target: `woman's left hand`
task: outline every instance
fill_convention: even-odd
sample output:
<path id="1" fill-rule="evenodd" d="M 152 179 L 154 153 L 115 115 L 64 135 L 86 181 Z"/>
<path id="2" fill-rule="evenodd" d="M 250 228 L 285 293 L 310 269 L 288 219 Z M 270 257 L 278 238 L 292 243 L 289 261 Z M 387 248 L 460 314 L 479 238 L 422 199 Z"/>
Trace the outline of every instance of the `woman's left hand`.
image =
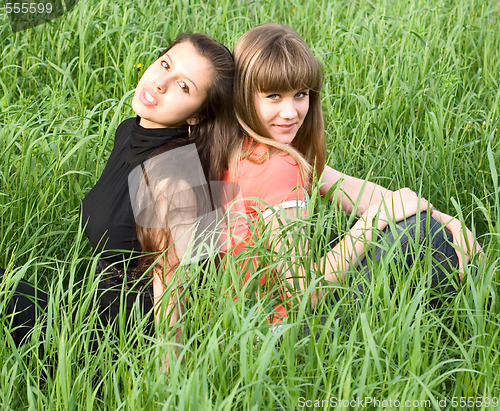
<path id="1" fill-rule="evenodd" d="M 458 265 L 460 280 L 463 280 L 463 274 L 465 273 L 464 268 L 476 254 L 481 258 L 484 254 L 482 247 L 475 238 L 471 230 L 464 226 L 462 224 L 459 220 L 439 211 L 434 208 L 432 215 L 433 218 L 444 226 L 453 235 L 453 243 L 458 259 Z"/>
<path id="2" fill-rule="evenodd" d="M 463 278 L 464 270 L 464 266 L 469 263 L 472 257 L 477 254 L 481 258 L 484 254 L 482 247 L 476 240 L 472 232 L 466 226 L 464 233 L 462 226 L 458 220 L 454 220 L 454 221 L 446 226 L 446 227 L 451 233 L 453 237 L 453 242 L 458 259 L 459 265 L 459 270 L 461 274 L 459 274 L 461 281 Z"/>

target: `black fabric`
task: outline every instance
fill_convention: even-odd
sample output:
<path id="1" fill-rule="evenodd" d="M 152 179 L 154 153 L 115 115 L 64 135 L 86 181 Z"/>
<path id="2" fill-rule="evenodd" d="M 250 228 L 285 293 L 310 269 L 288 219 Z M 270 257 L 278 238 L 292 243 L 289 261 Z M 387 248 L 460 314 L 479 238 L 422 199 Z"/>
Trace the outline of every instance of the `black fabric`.
<path id="1" fill-rule="evenodd" d="M 100 326 L 96 328 L 92 343 L 91 349 L 97 350 L 103 327 L 112 326 L 117 336 L 120 332 L 119 323 L 119 315 L 123 314 L 125 321 L 125 330 L 129 330 L 144 319 L 144 330 L 149 336 L 154 334 L 154 319 L 152 287 L 140 281 L 128 282 L 121 276 L 108 267 L 100 266 L 106 271 L 102 272 L 98 271 L 102 276 L 97 292 L 97 300 Z M 13 287 L 5 287 L 0 295 L 0 316 L 6 316 L 1 320 L 8 328 L 15 344 L 19 347 L 30 339 L 31 333 L 37 322 L 42 326 L 39 336 L 40 343 L 44 340 L 46 326 L 45 319 L 49 299 L 49 295 L 27 281 L 21 280 Z M 5 271 L 0 267 L 0 284 L 3 283 Z M 42 352 L 43 345 L 39 345 L 39 351 Z"/>
<path id="2" fill-rule="evenodd" d="M 48 302 L 48 295 L 44 292 L 36 288 L 28 282 L 21 280 L 17 285 L 15 290 L 4 288 L 0 297 L 0 307 L 2 307 L 0 315 L 6 315 L 5 323 L 10 325 L 11 335 L 17 347 L 24 343 L 29 339 L 30 333 L 41 316 L 46 314 Z M 41 320 L 42 328 L 40 335 L 40 340 L 43 340 L 45 332 L 45 323 Z M 5 271 L 0 267 L 0 284 L 2 284 Z M 7 301 L 4 297 L 10 297 Z"/>
<path id="3" fill-rule="evenodd" d="M 137 240 L 136 227 L 129 194 L 128 181 L 129 174 L 134 168 L 153 155 L 161 147 L 175 140 L 184 140 L 188 143 L 188 127 L 173 128 L 145 129 L 139 125 L 139 117 L 127 119 L 121 123 L 117 129 L 113 148 L 109 159 L 101 176 L 95 185 L 82 201 L 82 223 L 85 228 L 85 232 L 96 253 L 103 252 L 102 257 L 110 262 L 118 263 L 131 256 L 137 257 L 140 247 Z"/>
<path id="4" fill-rule="evenodd" d="M 144 330 L 147 334 L 152 336 L 154 333 L 154 314 L 153 289 L 150 281 L 144 280 L 139 280 L 127 281 L 126 277 L 113 266 L 108 266 L 106 262 L 100 261 L 97 268 L 97 273 L 102 275 L 98 288 L 97 293 L 99 308 L 99 320 L 102 327 L 112 326 L 117 337 L 121 331 L 127 331 L 137 328 L 138 324 L 144 319 Z M 95 338 L 92 344 L 91 349 L 95 351 L 98 347 L 98 340 L 101 340 L 102 328 L 98 326 L 95 332 Z M 120 320 L 120 315 L 122 315 L 124 320 L 124 329 L 119 329 L 122 324 Z"/>

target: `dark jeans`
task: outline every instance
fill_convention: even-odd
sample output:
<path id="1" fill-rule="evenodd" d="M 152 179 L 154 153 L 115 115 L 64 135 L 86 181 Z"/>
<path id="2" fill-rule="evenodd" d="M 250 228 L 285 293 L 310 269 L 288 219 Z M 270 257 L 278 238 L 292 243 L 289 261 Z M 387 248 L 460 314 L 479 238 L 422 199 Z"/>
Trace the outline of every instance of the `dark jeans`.
<path id="1" fill-rule="evenodd" d="M 15 290 L 6 289 L 1 285 L 2 294 L 0 294 L 0 316 L 6 315 L 5 323 L 10 325 L 10 331 L 16 346 L 20 346 L 27 338 L 29 333 L 35 326 L 37 319 L 46 313 L 48 302 L 48 295 L 44 292 L 35 288 L 28 282 L 21 280 L 17 285 Z M 0 283 L 2 285 L 5 271 L 0 267 Z M 45 327 L 43 323 L 43 328 L 40 336 L 43 338 Z"/>
<path id="2" fill-rule="evenodd" d="M 444 227 L 424 211 L 419 215 L 415 215 L 392 226 L 389 226 L 372 241 L 373 245 L 367 250 L 366 257 L 359 263 L 358 270 L 362 277 L 353 289 L 356 298 L 362 295 L 368 283 L 376 278 L 372 278 L 373 267 L 384 263 L 388 268 L 388 274 L 391 275 L 390 270 L 394 265 L 392 261 L 404 272 L 408 273 L 413 265 L 418 264 L 425 268 L 426 263 L 431 273 L 430 284 L 430 289 L 435 296 L 430 299 L 430 304 L 439 305 L 443 299 L 454 294 L 459 280 L 456 271 L 458 264 L 458 257 L 452 245 L 452 236 Z M 330 244 L 331 248 L 338 242 L 339 238 L 334 238 Z M 395 279 L 391 276 L 391 285 L 395 286 Z M 351 279 L 351 284 L 357 279 Z"/>
<path id="3" fill-rule="evenodd" d="M 123 278 L 113 279 L 111 275 L 103 275 L 97 291 L 97 299 L 100 325 L 105 327 L 111 324 L 115 327 L 115 332 L 118 333 L 119 317 L 120 313 L 124 313 L 127 330 L 137 321 L 137 304 L 138 300 L 143 315 L 147 317 L 146 332 L 152 336 L 154 329 L 154 319 L 152 294 L 147 290 L 124 286 Z M 28 282 L 20 280 L 15 289 L 1 288 L 0 301 L 0 320 L 5 314 L 6 318 L 1 321 L 8 326 L 17 347 L 27 342 L 30 333 L 36 325 L 37 320 L 46 314 L 49 300 L 49 295 Z M 97 327 L 93 340 L 91 350 L 96 350 L 102 333 L 102 327 Z M 43 328 L 39 340 L 43 340 L 45 333 L 45 322 L 41 321 Z M 0 284 L 3 283 L 5 271 L 0 268 Z"/>

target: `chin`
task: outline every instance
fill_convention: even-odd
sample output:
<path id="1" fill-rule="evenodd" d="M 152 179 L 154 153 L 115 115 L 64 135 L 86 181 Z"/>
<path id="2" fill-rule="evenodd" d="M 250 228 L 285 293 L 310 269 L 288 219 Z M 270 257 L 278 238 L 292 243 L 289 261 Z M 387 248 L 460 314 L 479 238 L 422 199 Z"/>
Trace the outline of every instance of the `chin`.
<path id="1" fill-rule="evenodd" d="M 140 109 L 136 100 L 136 96 L 134 95 L 131 105 L 132 109 L 136 114 L 140 116 Z"/>
<path id="2" fill-rule="evenodd" d="M 278 138 L 274 138 L 274 140 L 282 144 L 291 145 L 292 141 L 293 143 L 293 138 L 291 139 Z"/>
<path id="3" fill-rule="evenodd" d="M 144 109 L 140 102 L 136 102 L 132 101 L 131 107 L 135 114 L 143 119 L 154 122 L 156 121 L 153 119 L 149 119 L 149 118 L 151 114 L 147 109 Z"/>

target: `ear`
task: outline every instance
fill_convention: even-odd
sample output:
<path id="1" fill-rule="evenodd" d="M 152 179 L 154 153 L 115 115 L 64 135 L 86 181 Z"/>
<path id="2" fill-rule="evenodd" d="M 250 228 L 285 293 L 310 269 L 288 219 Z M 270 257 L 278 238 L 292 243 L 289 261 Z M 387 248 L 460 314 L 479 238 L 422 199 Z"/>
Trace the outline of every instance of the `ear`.
<path id="1" fill-rule="evenodd" d="M 186 122 L 188 125 L 193 125 L 193 126 L 197 124 L 198 124 L 199 121 L 197 117 L 195 116 L 191 117 L 186 120 Z"/>

